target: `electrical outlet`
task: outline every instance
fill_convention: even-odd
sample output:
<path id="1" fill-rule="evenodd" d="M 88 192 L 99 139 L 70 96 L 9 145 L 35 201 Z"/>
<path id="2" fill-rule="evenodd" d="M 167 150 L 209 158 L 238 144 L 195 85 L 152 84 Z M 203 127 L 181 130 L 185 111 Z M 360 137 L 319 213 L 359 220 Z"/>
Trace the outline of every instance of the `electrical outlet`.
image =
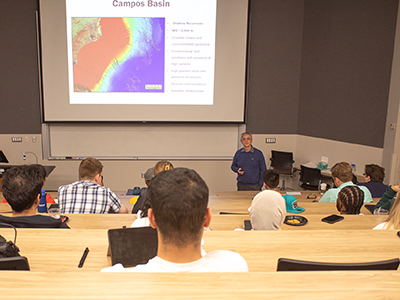
<path id="1" fill-rule="evenodd" d="M 266 143 L 276 143 L 276 138 L 266 138 Z"/>
<path id="2" fill-rule="evenodd" d="M 12 142 L 22 142 L 22 137 L 13 137 L 11 138 Z"/>

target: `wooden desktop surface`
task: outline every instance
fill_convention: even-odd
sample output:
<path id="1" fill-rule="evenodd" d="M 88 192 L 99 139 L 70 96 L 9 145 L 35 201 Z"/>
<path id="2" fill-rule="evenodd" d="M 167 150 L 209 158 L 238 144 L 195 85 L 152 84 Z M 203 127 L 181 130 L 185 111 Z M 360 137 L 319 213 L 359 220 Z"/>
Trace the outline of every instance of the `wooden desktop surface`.
<path id="1" fill-rule="evenodd" d="M 400 272 L 390 271 L 352 271 L 342 272 L 272 272 L 248 273 L 186 273 L 182 274 L 142 273 L 121 273 L 77 272 L 0 272 L 0 292 L 3 299 L 34 299 L 51 300 L 58 299 L 62 300 L 77 299 L 89 300 L 96 299 L 219 299 L 365 299 L 397 299 L 400 293 Z"/>
<path id="2" fill-rule="evenodd" d="M 305 230 L 301 231 L 293 230 L 282 230 L 278 231 L 214 231 L 204 232 L 204 242 L 203 249 L 207 252 L 215 250 L 229 250 L 240 253 L 248 263 L 250 272 L 275 272 L 278 258 L 282 257 L 305 260 L 332 262 L 364 262 L 389 259 L 399 257 L 400 249 L 400 240 L 395 230 Z M 20 254 L 27 257 L 32 271 L 36 272 L 40 271 L 69 272 L 98 271 L 110 265 L 109 259 L 106 255 L 108 246 L 107 229 L 18 229 L 17 245 L 20 249 Z M 7 240 L 12 240 L 14 236 L 14 230 L 3 227 L 0 232 Z M 83 268 L 79 269 L 78 265 L 86 246 L 90 249 Z"/>
<path id="3" fill-rule="evenodd" d="M 302 214 L 309 222 L 303 226 L 294 226 L 283 224 L 282 226 L 282 230 L 330 230 L 363 229 L 371 229 L 384 221 L 386 216 L 364 215 L 346 215 L 343 220 L 334 224 L 328 224 L 320 220 L 329 214 Z M 74 229 L 103 229 L 120 228 L 124 226 L 130 227 L 136 216 L 134 215 L 125 215 L 111 214 L 105 215 L 93 214 L 89 215 L 75 214 L 70 214 L 69 217 L 68 226 Z M 243 228 L 244 224 L 244 220 L 249 220 L 250 218 L 249 214 L 245 215 L 213 215 L 210 226 L 211 230 L 233 230 L 237 228 Z"/>

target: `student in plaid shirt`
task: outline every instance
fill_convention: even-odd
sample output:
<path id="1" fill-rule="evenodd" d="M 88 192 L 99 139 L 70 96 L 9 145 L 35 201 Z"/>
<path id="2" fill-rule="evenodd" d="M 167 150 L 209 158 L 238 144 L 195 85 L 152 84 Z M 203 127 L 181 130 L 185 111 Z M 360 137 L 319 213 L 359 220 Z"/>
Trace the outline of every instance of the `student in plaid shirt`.
<path id="1" fill-rule="evenodd" d="M 97 159 L 89 157 L 82 161 L 79 167 L 79 180 L 71 184 L 59 187 L 58 192 L 58 199 L 60 208 L 62 213 L 107 213 L 111 212 L 116 213 L 128 213 L 128 209 L 123 205 L 117 195 L 108 188 L 103 186 L 102 181 L 103 165 Z"/>

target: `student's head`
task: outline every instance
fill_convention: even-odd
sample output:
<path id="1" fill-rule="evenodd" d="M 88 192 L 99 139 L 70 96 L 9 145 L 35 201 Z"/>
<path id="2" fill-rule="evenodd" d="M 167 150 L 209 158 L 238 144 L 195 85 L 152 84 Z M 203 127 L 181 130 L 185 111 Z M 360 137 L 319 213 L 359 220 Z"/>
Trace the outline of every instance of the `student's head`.
<path id="1" fill-rule="evenodd" d="M 175 168 L 173 166 L 170 162 L 163 160 L 157 163 L 154 168 L 154 176 L 163 171 L 171 170 Z"/>
<path id="2" fill-rule="evenodd" d="M 353 175 L 351 165 L 346 162 L 339 162 L 334 165 L 331 170 L 333 179 L 335 180 L 336 178 L 338 179 L 343 183 L 348 182 L 353 180 Z"/>
<path id="3" fill-rule="evenodd" d="M 150 168 L 144 173 L 144 179 L 147 186 L 151 185 L 150 184 L 150 180 L 151 181 L 154 175 L 154 167 Z"/>
<path id="4" fill-rule="evenodd" d="M 397 193 L 396 199 L 391 209 L 388 217 L 386 221 L 387 223 L 387 228 L 400 229 L 400 193 Z"/>
<path id="5" fill-rule="evenodd" d="M 385 170 L 384 168 L 379 166 L 380 165 L 372 164 L 367 164 L 366 166 L 365 164 L 364 174 L 365 182 L 373 181 L 382 182 L 383 182 L 385 175 Z"/>
<path id="6" fill-rule="evenodd" d="M 35 203 L 35 199 L 38 205 L 43 184 L 43 176 L 37 167 L 25 165 L 20 166 L 14 167 L 6 171 L 3 175 L 1 186 L 3 194 L 13 211 L 19 213 L 31 208 Z"/>
<path id="7" fill-rule="evenodd" d="M 284 199 L 278 192 L 271 190 L 266 190 L 259 193 L 254 197 L 250 210 L 250 218 L 253 230 L 279 230 L 286 216 L 286 204 Z"/>
<path id="8" fill-rule="evenodd" d="M 40 177 L 43 178 L 43 185 L 46 180 L 46 176 L 47 174 L 46 170 L 42 165 L 38 164 L 31 164 L 33 165 L 29 165 L 29 167 L 33 168 L 38 172 Z"/>
<path id="9" fill-rule="evenodd" d="M 266 189 L 275 189 L 278 187 L 279 183 L 279 175 L 276 171 L 272 170 L 266 170 L 263 175 L 263 179 L 265 186 Z"/>
<path id="10" fill-rule="evenodd" d="M 338 194 L 338 197 L 336 203 L 337 210 L 342 214 L 356 214 L 356 215 L 360 214 L 360 210 L 364 203 L 364 193 L 361 189 L 356 186 L 347 186 L 342 188 Z"/>
<path id="11" fill-rule="evenodd" d="M 157 163 L 153 169 L 154 169 L 154 176 L 161 172 L 166 171 L 172 170 L 174 169 L 173 164 L 167 161 L 163 160 Z M 142 208 L 141 217 L 147 217 L 148 210 L 150 207 L 150 203 L 147 196 L 146 196 L 145 200 L 144 200 Z"/>
<path id="12" fill-rule="evenodd" d="M 79 179 L 82 180 L 89 180 L 93 181 L 98 175 L 101 177 L 103 169 L 103 166 L 101 162 L 94 158 L 90 157 L 83 160 L 82 161 L 79 166 Z"/>
<path id="13" fill-rule="evenodd" d="M 163 244 L 170 244 L 175 246 L 181 248 L 194 243 L 199 243 L 201 239 L 205 222 L 208 203 L 209 190 L 203 179 L 193 170 L 182 168 L 177 168 L 167 172 L 161 172 L 154 177 L 147 193 L 146 199 L 149 199 L 150 204 L 149 215 L 150 221 L 152 221 L 152 214 Z"/>

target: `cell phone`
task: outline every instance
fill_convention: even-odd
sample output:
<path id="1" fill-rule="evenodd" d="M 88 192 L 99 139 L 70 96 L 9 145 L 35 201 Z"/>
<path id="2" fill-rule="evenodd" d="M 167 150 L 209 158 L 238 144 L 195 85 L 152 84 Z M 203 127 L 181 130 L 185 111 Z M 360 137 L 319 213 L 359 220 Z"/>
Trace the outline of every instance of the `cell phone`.
<path id="1" fill-rule="evenodd" d="M 244 229 L 247 230 L 251 230 L 252 228 L 251 221 L 249 220 L 244 220 Z"/>
<path id="2" fill-rule="evenodd" d="M 344 217 L 342 216 L 337 215 L 333 214 L 334 215 L 331 215 L 321 219 L 321 221 L 326 222 L 330 224 L 333 224 L 340 221 L 344 219 Z"/>

